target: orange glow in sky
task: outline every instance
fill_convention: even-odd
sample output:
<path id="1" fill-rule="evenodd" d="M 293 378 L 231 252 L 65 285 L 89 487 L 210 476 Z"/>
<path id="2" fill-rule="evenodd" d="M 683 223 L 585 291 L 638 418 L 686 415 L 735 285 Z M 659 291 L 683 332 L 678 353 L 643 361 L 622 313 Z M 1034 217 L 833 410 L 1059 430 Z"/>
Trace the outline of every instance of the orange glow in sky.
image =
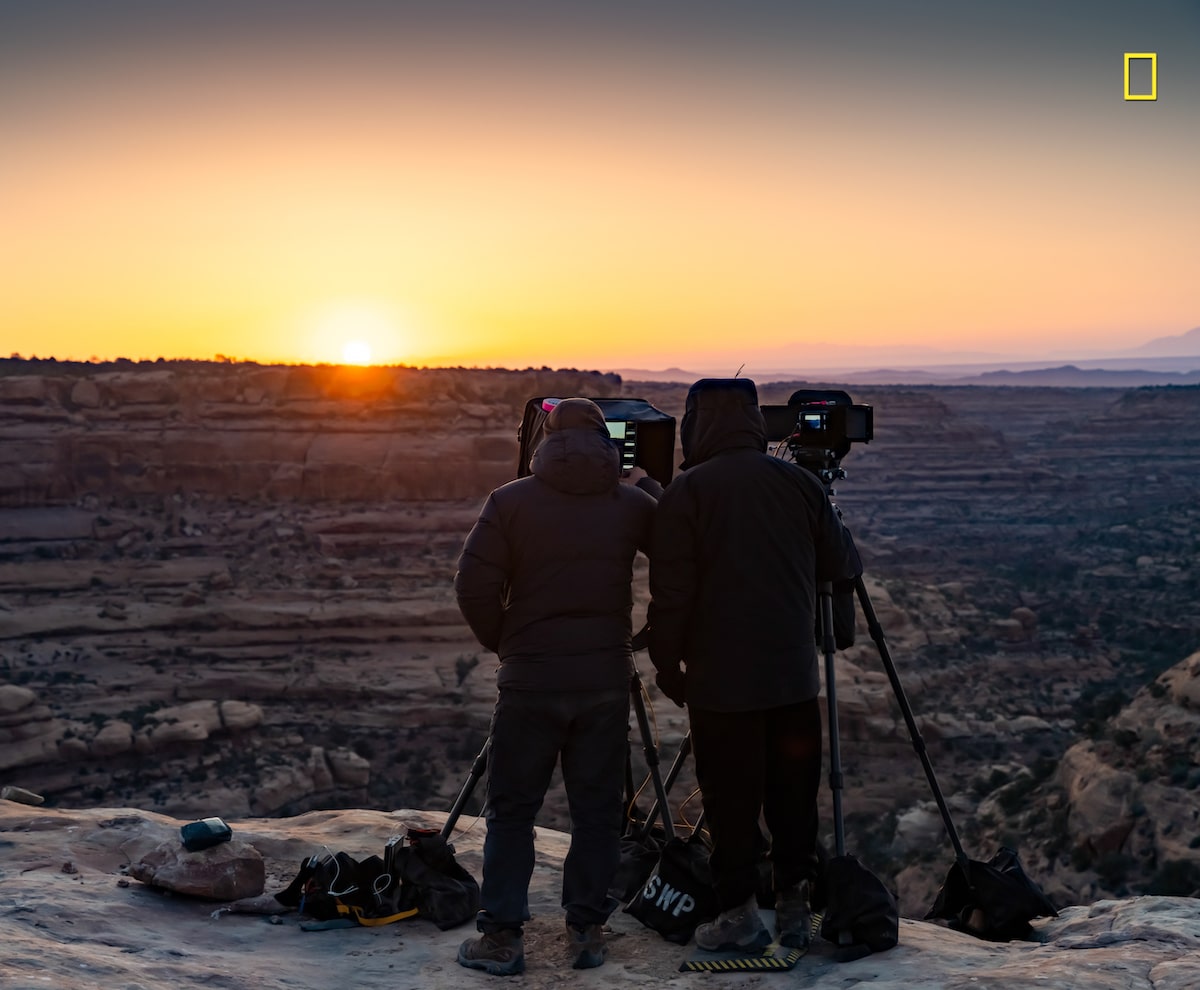
<path id="1" fill-rule="evenodd" d="M 287 36 L 270 47 L 251 29 L 205 44 L 58 46 L 51 37 L 0 60 L 0 350 L 68 359 L 232 356 L 264 361 L 658 368 L 689 363 L 831 355 L 840 347 L 1028 356 L 1129 347 L 1200 324 L 1198 73 L 1162 55 L 1159 103 L 1128 104 L 1120 100 L 1121 26 L 1100 46 L 1041 61 L 1060 42 L 1081 45 L 1070 23 L 1047 23 L 1028 63 L 931 43 L 948 63 L 935 73 L 914 42 L 856 44 L 850 26 L 831 23 L 829 45 L 809 50 L 810 31 L 754 51 L 749 37 L 720 61 L 709 48 L 590 44 L 558 51 L 541 39 L 488 43 L 484 32 L 456 39 L 449 27 L 406 48 L 405 32 Z M 1168 49 L 1170 34 L 1130 38 L 1126 50 Z"/>

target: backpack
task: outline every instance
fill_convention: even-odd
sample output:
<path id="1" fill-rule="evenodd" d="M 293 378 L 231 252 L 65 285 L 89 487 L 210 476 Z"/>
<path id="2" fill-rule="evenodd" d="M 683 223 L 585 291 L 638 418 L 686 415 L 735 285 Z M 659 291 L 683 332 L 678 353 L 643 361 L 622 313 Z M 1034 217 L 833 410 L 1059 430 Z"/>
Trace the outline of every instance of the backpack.
<path id="1" fill-rule="evenodd" d="M 454 859 L 454 848 L 434 829 L 410 828 L 403 837 L 395 836 L 386 843 L 383 856 L 373 855 L 359 861 L 345 852 L 331 853 L 328 849 L 304 859 L 297 874 L 285 890 L 275 895 L 279 902 L 319 921 L 344 921 L 366 926 L 379 926 L 418 916 L 430 919 L 443 931 L 473 918 L 479 909 L 479 888 L 476 880 Z"/>
<path id="2" fill-rule="evenodd" d="M 370 856 L 360 861 L 344 852 L 332 853 L 327 849 L 304 859 L 296 876 L 285 890 L 275 895 L 276 899 L 286 906 L 294 908 L 301 914 L 323 922 L 343 919 L 367 926 L 379 926 L 414 916 L 419 912 L 411 890 L 406 890 L 399 876 L 389 870 L 380 856 Z"/>

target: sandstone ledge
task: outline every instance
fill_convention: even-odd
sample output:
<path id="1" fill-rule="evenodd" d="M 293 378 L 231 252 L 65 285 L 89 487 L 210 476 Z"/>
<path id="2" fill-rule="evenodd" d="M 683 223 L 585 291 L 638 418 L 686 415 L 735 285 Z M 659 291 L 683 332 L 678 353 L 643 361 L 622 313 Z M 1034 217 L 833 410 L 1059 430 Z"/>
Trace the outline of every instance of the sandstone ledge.
<path id="1" fill-rule="evenodd" d="M 214 911 L 212 902 L 162 894 L 124 878 L 130 859 L 177 833 L 179 820 L 129 809 L 46 810 L 0 801 L 0 837 L 7 848 L 1 882 L 8 906 L 0 916 L 0 938 L 7 949 L 3 985 L 109 988 L 140 986 L 306 988 L 328 987 L 329 973 L 341 974 L 363 989 L 406 987 L 451 990 L 475 980 L 453 963 L 457 943 L 471 934 L 470 925 L 443 933 L 421 920 L 381 928 L 303 933 L 293 916 L 261 917 Z M 1064 909 L 1059 918 L 1035 922 L 1035 940 L 995 945 L 922 921 L 902 919 L 899 945 L 891 951 L 842 965 L 833 960 L 822 942 L 788 974 L 680 974 L 677 967 L 691 949 L 671 945 L 621 911 L 613 915 L 610 958 L 603 968 L 577 982 L 623 987 L 761 986 L 767 980 L 791 987 L 827 986 L 945 990 L 979 987 L 1121 990 L 1186 990 L 1200 984 L 1200 899 L 1140 897 Z M 306 855 L 325 846 L 360 856 L 379 851 L 388 838 L 412 825 L 439 826 L 446 816 L 432 812 L 344 810 L 309 813 L 295 818 L 231 821 L 235 835 L 256 848 L 265 858 L 268 893 L 283 888 Z M 539 828 L 527 939 L 528 972 L 513 984 L 540 990 L 576 982 L 564 967 L 558 887 L 567 836 Z M 479 877 L 483 824 L 462 818 L 454 839 L 460 863 Z"/>

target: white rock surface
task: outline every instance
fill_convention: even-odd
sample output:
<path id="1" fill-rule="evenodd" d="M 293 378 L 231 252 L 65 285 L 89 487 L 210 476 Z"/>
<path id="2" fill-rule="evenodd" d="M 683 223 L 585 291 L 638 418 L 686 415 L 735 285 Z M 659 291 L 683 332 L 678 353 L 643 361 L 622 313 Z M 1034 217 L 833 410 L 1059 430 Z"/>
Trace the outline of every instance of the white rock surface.
<path id="1" fill-rule="evenodd" d="M 414 920 L 383 927 L 316 932 L 303 931 L 295 915 L 236 914 L 197 898 L 168 895 L 125 877 L 127 866 L 178 836 L 179 820 L 129 809 L 43 810 L 0 800 L 0 897 L 0 943 L 5 946 L 0 985 L 18 990 L 47 987 L 97 990 L 220 987 L 275 990 L 327 990 L 332 982 L 365 990 L 451 990 L 486 983 L 490 978 L 463 970 L 453 961 L 459 941 L 474 934 L 470 925 L 442 932 L 429 922 Z M 622 911 L 612 915 L 609 960 L 597 970 L 579 974 L 567 968 L 560 901 L 561 864 L 568 844 L 564 834 L 540 828 L 530 897 L 533 920 L 526 928 L 527 973 L 505 985 L 541 990 L 566 986 L 601 986 L 614 990 L 778 987 L 889 990 L 1022 990 L 1189 990 L 1200 985 L 1200 899 L 1141 897 L 1063 909 L 1059 918 L 1034 922 L 1034 940 L 996 945 L 926 922 L 902 918 L 899 945 L 885 953 L 837 964 L 822 941 L 788 973 L 680 973 L 679 964 L 695 950 L 669 943 Z M 325 848 L 361 857 L 381 851 L 388 838 L 414 826 L 441 826 L 443 813 L 346 810 L 309 813 L 295 818 L 230 821 L 236 839 L 256 848 L 264 858 L 267 894 L 283 890 L 307 855 Z M 479 877 L 484 825 L 464 817 L 453 838 L 460 864 Z"/>

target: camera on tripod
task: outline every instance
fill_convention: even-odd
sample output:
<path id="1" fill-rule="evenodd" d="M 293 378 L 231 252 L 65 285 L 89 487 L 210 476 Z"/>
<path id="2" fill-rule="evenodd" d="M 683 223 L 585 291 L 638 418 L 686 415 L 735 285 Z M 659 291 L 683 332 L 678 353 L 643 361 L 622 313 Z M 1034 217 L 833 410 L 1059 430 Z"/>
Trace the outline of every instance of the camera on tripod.
<path id="1" fill-rule="evenodd" d="M 873 410 L 870 405 L 854 403 L 847 392 L 840 390 L 802 389 L 792 393 L 786 405 L 760 405 L 765 422 L 768 441 L 776 444 L 776 452 L 781 456 L 786 456 L 816 474 L 826 484 L 846 476 L 839 463 L 849 451 L 853 443 L 870 441 L 873 436 Z"/>

